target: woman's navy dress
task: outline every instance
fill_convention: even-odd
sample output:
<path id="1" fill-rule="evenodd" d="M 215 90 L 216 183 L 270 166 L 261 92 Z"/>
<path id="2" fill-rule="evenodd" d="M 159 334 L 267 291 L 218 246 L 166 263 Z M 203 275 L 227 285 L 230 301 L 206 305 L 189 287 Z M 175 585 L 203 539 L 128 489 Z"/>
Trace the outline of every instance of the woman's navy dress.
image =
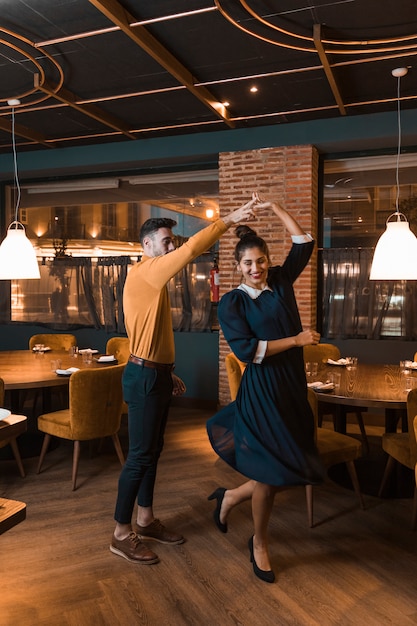
<path id="1" fill-rule="evenodd" d="M 239 359 L 247 364 L 236 399 L 207 421 L 207 428 L 210 441 L 218 455 L 241 474 L 256 481 L 276 486 L 314 484 L 323 480 L 323 470 L 314 441 L 314 419 L 308 400 L 302 348 L 292 348 L 276 355 L 264 358 L 261 364 L 253 363 L 259 340 L 273 340 L 296 335 L 303 330 L 293 289 L 293 283 L 307 264 L 312 252 L 314 243 L 293 244 L 284 265 L 270 268 L 267 285 L 273 290 L 263 290 L 255 300 L 241 289 L 235 289 L 223 296 L 218 307 L 219 323 L 231 349 Z"/>

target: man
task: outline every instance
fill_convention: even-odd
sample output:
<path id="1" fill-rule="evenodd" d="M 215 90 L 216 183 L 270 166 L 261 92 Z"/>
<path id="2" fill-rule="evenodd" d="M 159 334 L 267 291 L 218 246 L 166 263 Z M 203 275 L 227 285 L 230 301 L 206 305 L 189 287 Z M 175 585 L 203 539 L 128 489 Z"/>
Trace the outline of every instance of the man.
<path id="1" fill-rule="evenodd" d="M 175 353 L 170 303 L 167 286 L 168 281 L 191 261 L 211 247 L 230 226 L 254 217 L 253 209 L 258 199 L 254 194 L 250 201 L 224 218 L 218 220 L 191 237 L 180 247 L 175 249 L 172 229 L 177 223 L 169 218 L 151 218 L 144 223 L 140 232 L 140 239 L 143 249 L 142 259 L 128 272 L 123 295 L 124 313 L 131 354 L 123 376 L 124 398 L 128 404 L 129 448 L 127 459 L 120 476 L 115 514 L 116 526 L 110 547 L 112 552 L 134 563 L 153 564 L 158 562 L 158 556 L 141 541 L 150 538 L 161 543 L 176 545 L 185 541 L 181 535 L 168 530 L 153 514 L 153 496 L 158 460 L 163 447 L 165 429 L 172 394 L 179 395 L 185 391 L 185 384 L 173 373 Z M 132 529 L 132 517 L 136 498 L 138 503 L 136 526 Z"/>

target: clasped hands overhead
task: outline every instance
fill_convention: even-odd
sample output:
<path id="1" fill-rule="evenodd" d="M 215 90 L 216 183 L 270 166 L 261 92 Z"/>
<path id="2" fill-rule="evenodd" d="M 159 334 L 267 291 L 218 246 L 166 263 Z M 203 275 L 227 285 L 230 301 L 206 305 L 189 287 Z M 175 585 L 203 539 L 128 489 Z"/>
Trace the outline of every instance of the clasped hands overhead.
<path id="1" fill-rule="evenodd" d="M 265 201 L 260 197 L 258 192 L 252 192 L 252 198 L 239 209 L 242 211 L 242 220 L 246 219 L 247 222 L 256 217 L 256 211 L 263 209 L 272 208 L 274 203 L 270 201 Z"/>

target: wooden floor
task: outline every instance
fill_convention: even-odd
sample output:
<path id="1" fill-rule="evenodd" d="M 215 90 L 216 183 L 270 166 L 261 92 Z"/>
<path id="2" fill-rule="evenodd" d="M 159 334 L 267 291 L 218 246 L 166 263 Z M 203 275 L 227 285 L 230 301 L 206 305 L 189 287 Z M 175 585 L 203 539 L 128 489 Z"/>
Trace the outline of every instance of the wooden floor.
<path id="1" fill-rule="evenodd" d="M 24 459 L 27 476 L 22 480 L 13 461 L 0 462 L 0 496 L 27 502 L 27 520 L 0 536 L 0 626 L 129 626 L 139 624 L 165 626 L 352 625 L 381 626 L 387 624 L 405 626 L 417 623 L 417 534 L 410 531 L 411 499 L 392 500 L 366 496 L 366 511 L 359 510 L 354 493 L 330 481 L 315 490 L 315 528 L 308 528 L 304 492 L 300 487 L 278 495 L 271 522 L 271 550 L 277 581 L 271 586 L 255 578 L 249 562 L 247 542 L 252 530 L 249 502 L 234 510 L 229 520 L 229 532 L 223 536 L 212 522 L 213 505 L 206 497 L 217 485 L 236 486 L 242 479 L 217 459 L 206 440 L 205 425 L 208 412 L 177 408 L 172 410 L 158 477 L 154 512 L 163 520 L 186 535 L 187 542 L 177 547 L 153 544 L 161 559 L 159 564 L 151 566 L 133 565 L 109 552 L 119 464 L 110 444 L 98 456 L 90 458 L 88 445 L 82 448 L 78 491 L 71 492 L 71 445 L 64 443 L 47 455 L 41 475 L 35 473 L 37 458 Z M 122 444 L 126 450 L 126 428 L 122 428 Z"/>

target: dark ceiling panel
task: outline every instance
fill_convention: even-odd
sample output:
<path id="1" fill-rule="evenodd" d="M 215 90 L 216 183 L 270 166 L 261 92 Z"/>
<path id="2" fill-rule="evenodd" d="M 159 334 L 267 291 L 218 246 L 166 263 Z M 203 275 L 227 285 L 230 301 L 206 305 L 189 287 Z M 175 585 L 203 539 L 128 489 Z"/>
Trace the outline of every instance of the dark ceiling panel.
<path id="1" fill-rule="evenodd" d="M 62 146 L 128 140 L 125 131 L 136 131 L 135 137 L 163 136 L 230 128 L 222 117 L 221 103 L 228 101 L 232 126 L 243 128 L 394 110 L 396 106 L 396 81 L 391 74 L 392 69 L 405 65 L 411 69 L 401 82 L 402 108 L 416 108 L 417 90 L 417 12 L 415 0 L 405 0 L 395 3 L 390 0 L 316 0 L 313 4 L 300 0 L 245 0 L 201 0 L 196 7 L 196 0 L 154 0 L 147 2 L 132 0 L 111 0 L 110 9 L 119 6 L 140 23 L 135 32 L 148 32 L 159 46 L 163 46 L 161 62 L 119 28 L 93 0 L 2 0 L 0 19 L 0 122 L 5 119 L 5 129 L 0 130 L 0 152 L 10 151 L 10 138 L 6 127 L 11 113 L 7 100 L 18 96 L 22 103 L 16 110 L 16 122 Z M 68 104 L 59 104 L 57 98 L 34 87 L 35 73 L 47 91 L 62 88 L 58 96 Z M 19 151 L 45 146 L 17 137 Z M 179 75 L 175 70 L 175 64 L 182 69 Z M 316 47 L 323 47 L 321 58 Z M 188 84 L 183 75 L 192 77 Z"/>

